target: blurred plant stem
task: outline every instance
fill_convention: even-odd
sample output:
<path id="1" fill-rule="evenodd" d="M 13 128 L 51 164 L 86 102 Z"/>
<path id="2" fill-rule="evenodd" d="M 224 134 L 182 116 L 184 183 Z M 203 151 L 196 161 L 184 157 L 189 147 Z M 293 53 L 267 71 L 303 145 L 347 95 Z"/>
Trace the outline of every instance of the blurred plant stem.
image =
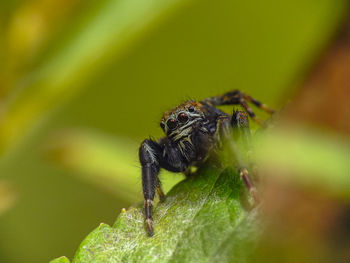
<path id="1" fill-rule="evenodd" d="M 290 182 L 300 184 L 320 191 L 329 193 L 346 200 L 350 201 L 350 176 L 349 178 L 350 170 L 350 140 L 347 138 L 342 138 L 334 134 L 328 134 L 314 128 L 310 129 L 289 124 L 264 136 L 256 141 L 256 159 L 263 168 L 267 170 L 266 173 L 278 177 L 286 176 Z"/>
<path id="2" fill-rule="evenodd" d="M 69 130 L 58 132 L 49 139 L 44 149 L 44 156 L 48 156 L 55 164 L 60 165 L 72 171 L 82 179 L 99 186 L 111 193 L 130 202 L 136 202 L 142 200 L 140 180 L 140 169 L 137 154 L 139 145 L 134 142 L 130 139 L 124 139 L 87 130 L 77 130 Z M 183 179 L 183 174 L 172 174 L 166 171 L 162 171 L 160 175 L 162 179 L 163 188 L 165 192 L 178 182 Z"/>

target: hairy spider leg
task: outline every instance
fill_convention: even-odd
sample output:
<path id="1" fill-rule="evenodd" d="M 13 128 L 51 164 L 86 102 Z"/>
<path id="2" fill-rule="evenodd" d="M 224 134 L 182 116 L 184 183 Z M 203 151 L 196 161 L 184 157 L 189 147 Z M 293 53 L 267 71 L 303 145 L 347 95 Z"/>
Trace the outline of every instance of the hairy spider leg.
<path id="1" fill-rule="evenodd" d="M 231 123 L 233 134 L 235 138 L 240 140 L 244 145 L 245 149 L 243 150 L 248 151 L 252 150 L 251 149 L 251 144 L 250 146 L 251 138 L 251 134 L 249 126 L 249 120 L 246 112 L 238 110 L 237 111 L 233 110 L 232 116 L 231 119 Z"/>
<path id="2" fill-rule="evenodd" d="M 144 140 L 141 145 L 139 150 L 139 154 L 140 162 L 142 166 L 142 184 L 144 197 L 144 201 L 145 221 L 148 234 L 151 236 L 153 235 L 153 228 L 152 209 L 155 192 L 157 186 L 160 185 L 158 177 L 159 170 L 160 168 L 158 158 L 157 158 L 159 150 L 155 141 L 149 140 Z"/>
<path id="3" fill-rule="evenodd" d="M 231 123 L 235 137 L 241 141 L 244 144 L 245 150 L 247 153 L 247 159 L 254 178 L 257 178 L 257 166 L 253 163 L 251 153 L 252 155 L 251 135 L 249 125 L 249 120 L 246 112 L 237 110 L 239 111 L 234 111 L 231 119 Z M 239 172 L 242 179 L 248 189 L 256 204 L 260 202 L 257 190 L 253 183 L 251 179 L 250 174 L 246 168 L 242 168 Z"/>
<path id="4" fill-rule="evenodd" d="M 157 176 L 157 181 L 156 190 L 159 197 L 160 202 L 164 202 L 166 198 L 166 197 L 161 187 L 161 182 L 159 178 Z"/>
<path id="5" fill-rule="evenodd" d="M 253 154 L 251 142 L 251 134 L 249 126 L 249 120 L 246 112 L 237 110 L 239 111 L 233 111 L 232 119 L 231 120 L 231 124 L 233 129 L 234 137 L 242 142 L 243 142 L 244 148 L 244 152 L 246 152 L 247 158 L 247 162 L 248 162 L 251 173 L 251 175 L 255 182 L 259 180 L 258 174 L 257 167 L 253 160 Z"/>
<path id="6" fill-rule="evenodd" d="M 260 197 L 259 199 L 258 193 L 249 175 L 248 168 L 247 170 L 248 165 L 244 161 L 240 154 L 237 146 L 233 139 L 233 136 L 237 138 L 237 136 L 243 136 L 242 140 L 248 148 L 249 138 L 250 137 L 249 122 L 246 113 L 242 111 L 234 111 L 234 112 L 231 118 L 227 116 L 220 116 L 217 123 L 217 128 L 219 132 L 220 137 L 224 139 L 229 145 L 229 148 L 233 156 L 235 156 L 238 167 L 238 171 L 243 181 L 254 201 L 256 206 L 260 201 Z"/>
<path id="7" fill-rule="evenodd" d="M 246 94 L 241 92 L 242 97 L 246 100 L 252 103 L 259 108 L 270 114 L 276 113 L 274 112 L 276 111 L 272 109 L 265 104 L 262 103 L 256 100 L 250 96 Z"/>
<path id="8" fill-rule="evenodd" d="M 161 202 L 165 200 L 165 195 L 161 189 L 161 183 L 158 177 L 160 167 L 173 172 L 183 172 L 188 168 L 188 164 L 183 162 L 179 151 L 173 151 L 173 149 L 169 142 L 165 139 L 156 142 L 150 139 L 146 139 L 141 144 L 139 151 L 139 157 L 142 168 L 142 182 L 144 198 L 144 202 L 145 222 L 148 235 L 151 236 L 154 234 L 152 213 L 153 202 L 156 190 L 158 194 Z"/>
<path id="9" fill-rule="evenodd" d="M 256 205 L 260 203 L 260 199 L 256 188 L 253 183 L 249 175 L 249 173 L 247 169 L 245 168 L 241 168 L 239 171 L 241 177 L 245 185 L 250 193 L 250 194 L 253 198 Z"/>
<path id="10" fill-rule="evenodd" d="M 240 104 L 245 110 L 254 121 L 256 122 L 261 126 L 263 125 L 263 121 L 255 115 L 255 114 L 249 106 L 244 98 L 242 98 L 244 97 L 240 98 Z"/>
<path id="11" fill-rule="evenodd" d="M 244 93 L 238 90 L 233 90 L 235 91 L 228 92 L 220 96 L 211 97 L 203 100 L 200 102 L 207 103 L 213 106 L 228 105 L 241 105 L 251 118 L 260 125 L 264 125 L 263 124 L 262 120 L 257 117 L 253 111 L 249 106 L 247 103 L 248 100 L 250 102 L 259 108 L 273 115 L 274 111 L 266 105 L 256 100 Z"/>

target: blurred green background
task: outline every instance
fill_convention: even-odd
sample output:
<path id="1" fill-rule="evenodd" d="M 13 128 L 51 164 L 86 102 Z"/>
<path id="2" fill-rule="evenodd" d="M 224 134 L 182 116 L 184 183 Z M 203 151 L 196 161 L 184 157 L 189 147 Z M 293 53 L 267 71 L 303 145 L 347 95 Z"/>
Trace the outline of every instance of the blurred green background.
<path id="1" fill-rule="evenodd" d="M 0 170 L 0 262 L 47 262 L 51 259 L 63 255 L 71 257 L 83 238 L 101 222 L 112 223 L 122 208 L 142 200 L 137 152 L 138 145 L 146 136 L 162 136 L 158 122 L 163 112 L 188 98 L 198 99 L 219 94 L 234 89 L 240 89 L 275 108 L 280 108 L 291 98 L 304 75 L 330 39 L 343 19 L 348 1 L 319 0 L 269 1 L 240 1 L 236 0 L 218 1 L 174 0 L 104 0 L 98 1 L 64 0 L 0 1 L 0 147 L 1 151 Z M 182 175 L 163 174 L 166 190 L 180 180 Z"/>

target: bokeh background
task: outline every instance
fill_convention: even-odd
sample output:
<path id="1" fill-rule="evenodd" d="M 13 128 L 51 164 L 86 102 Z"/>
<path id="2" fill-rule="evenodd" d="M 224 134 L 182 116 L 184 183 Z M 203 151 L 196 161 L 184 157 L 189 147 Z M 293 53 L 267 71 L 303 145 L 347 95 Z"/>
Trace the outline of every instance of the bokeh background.
<path id="1" fill-rule="evenodd" d="M 27 262 L 45 262 L 62 255 L 72 257 L 82 239 L 101 222 L 112 224 L 122 208 L 142 200 L 137 152 L 138 144 L 150 134 L 156 138 L 162 135 L 158 122 L 163 112 L 189 98 L 199 99 L 220 94 L 233 89 L 240 89 L 276 109 L 287 108 L 286 119 L 298 121 L 302 119 L 316 127 L 347 137 L 349 130 L 349 115 L 338 119 L 333 113 L 326 118 L 318 118 L 318 113 L 323 111 L 322 99 L 332 97 L 334 89 L 320 94 L 316 84 L 306 91 L 303 87 L 315 66 L 329 49 L 343 27 L 348 11 L 348 2 L 344 0 L 245 1 L 153 0 L 29 0 L 3 1 L 0 6 L 0 262 L 12 263 Z M 183 177 L 181 175 L 162 173 L 166 191 Z M 336 110 L 349 111 L 348 93 L 338 89 L 338 97 L 345 99 Z M 332 76 L 344 75 L 341 65 Z M 268 116 L 259 113 L 262 119 Z"/>

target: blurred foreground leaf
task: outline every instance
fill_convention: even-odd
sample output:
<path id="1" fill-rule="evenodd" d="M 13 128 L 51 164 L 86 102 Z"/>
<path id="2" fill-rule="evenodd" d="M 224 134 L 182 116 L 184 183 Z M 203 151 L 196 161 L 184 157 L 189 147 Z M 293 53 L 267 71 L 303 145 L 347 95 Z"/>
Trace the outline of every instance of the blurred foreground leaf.
<path id="1" fill-rule="evenodd" d="M 221 170 L 207 166 L 201 169 L 193 176 L 181 182 L 172 189 L 168 195 L 166 202 L 155 205 L 154 214 L 155 234 L 152 238 L 147 237 L 144 227 L 142 205 L 138 205 L 121 214 L 113 226 L 111 227 L 103 223 L 86 237 L 80 246 L 72 262 L 185 262 L 229 262 L 232 258 L 237 262 L 241 262 L 246 258 L 253 247 L 251 243 L 256 238 L 257 230 L 256 218 L 257 210 L 248 211 L 244 209 L 244 201 L 242 197 L 243 186 L 239 176 L 233 169 Z"/>
<path id="2" fill-rule="evenodd" d="M 299 127 L 278 130 L 262 138 L 256 145 L 260 146 L 256 148 L 256 157 L 260 164 L 268 170 L 268 174 L 288 179 L 292 183 L 297 183 L 317 189 L 345 199 L 350 200 L 350 162 L 350 141 L 346 139 L 325 133 L 321 133 L 315 129 L 307 129 Z"/>

